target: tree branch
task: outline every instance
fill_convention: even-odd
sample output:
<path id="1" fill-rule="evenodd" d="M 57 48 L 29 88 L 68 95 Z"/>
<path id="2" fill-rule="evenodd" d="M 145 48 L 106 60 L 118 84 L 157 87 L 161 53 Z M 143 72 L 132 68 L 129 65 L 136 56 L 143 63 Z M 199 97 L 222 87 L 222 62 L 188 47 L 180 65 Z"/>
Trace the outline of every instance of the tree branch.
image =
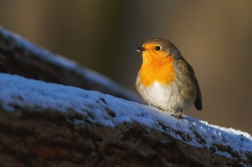
<path id="1" fill-rule="evenodd" d="M 88 90 L 94 90 L 98 91 L 128 100 L 143 103 L 140 97 L 134 93 L 118 85 L 112 81 L 105 77 L 89 69 L 82 67 L 78 66 L 76 63 L 58 55 L 56 55 L 40 47 L 38 47 L 26 40 L 13 33 L 10 32 L 1 27 L 0 28 L 0 72 L 3 73 L 15 74 L 29 78 L 43 81 L 48 82 L 74 86 Z"/>
<path id="2" fill-rule="evenodd" d="M 218 166 L 251 166 L 252 158 L 252 154 L 251 150 L 252 144 L 251 136 L 245 133 L 233 130 L 213 126 L 190 117 L 184 116 L 181 120 L 173 117 L 156 109 L 96 92 L 83 90 L 76 88 L 30 80 L 16 76 L 12 76 L 5 74 L 0 74 L 0 156 L 0 164 L 12 166 L 42 166 L 104 166 L 108 165 L 113 166 Z"/>

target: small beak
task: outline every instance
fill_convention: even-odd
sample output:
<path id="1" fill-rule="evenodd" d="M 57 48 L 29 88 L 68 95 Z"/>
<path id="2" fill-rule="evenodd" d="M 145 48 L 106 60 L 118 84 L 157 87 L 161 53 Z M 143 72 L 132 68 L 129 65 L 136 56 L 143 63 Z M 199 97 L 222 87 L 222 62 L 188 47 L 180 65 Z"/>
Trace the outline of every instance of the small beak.
<path id="1" fill-rule="evenodd" d="M 147 50 L 143 47 L 137 47 L 137 50 L 135 51 L 140 52 Z"/>

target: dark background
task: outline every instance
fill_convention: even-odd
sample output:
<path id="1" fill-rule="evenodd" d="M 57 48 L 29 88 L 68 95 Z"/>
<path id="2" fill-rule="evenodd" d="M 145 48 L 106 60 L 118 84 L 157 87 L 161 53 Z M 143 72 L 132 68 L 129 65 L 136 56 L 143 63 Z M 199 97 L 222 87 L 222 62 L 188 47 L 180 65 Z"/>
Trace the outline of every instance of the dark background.
<path id="1" fill-rule="evenodd" d="M 252 133 L 252 62 L 252 0 L 233 1 L 223 0 L 214 0 L 210 1 L 194 0 L 187 1 L 177 0 L 172 1 L 130 0 L 125 1 L 111 0 L 73 1 L 68 0 L 40 1 L 10 1 L 0 1 L 0 25 L 5 28 L 14 32 L 36 44 L 56 53 L 74 60 L 79 64 L 95 70 L 127 88 L 135 92 L 135 79 L 142 61 L 140 53 L 135 52 L 137 47 L 147 40 L 155 37 L 159 37 L 171 40 L 179 49 L 188 62 L 193 66 L 200 85 L 203 97 L 203 110 L 199 112 L 192 108 L 184 113 L 216 125 L 233 128 Z"/>

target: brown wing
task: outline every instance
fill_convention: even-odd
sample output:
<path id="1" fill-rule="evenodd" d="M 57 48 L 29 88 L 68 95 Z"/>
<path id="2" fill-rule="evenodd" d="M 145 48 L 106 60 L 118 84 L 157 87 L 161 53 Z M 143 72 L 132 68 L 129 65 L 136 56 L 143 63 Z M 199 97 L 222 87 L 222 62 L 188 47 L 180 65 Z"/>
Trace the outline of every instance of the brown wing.
<path id="1" fill-rule="evenodd" d="M 195 83 L 196 87 L 197 95 L 196 99 L 194 103 L 196 109 L 200 111 L 202 108 L 202 100 L 201 93 L 198 82 L 195 76 L 194 75 Z"/>
<path id="2" fill-rule="evenodd" d="M 197 80 L 193 69 L 189 63 L 187 63 L 188 65 L 188 67 L 191 72 L 192 75 L 193 73 L 192 77 L 193 77 L 196 88 L 197 95 L 196 99 L 194 103 L 195 108 L 200 111 L 201 109 L 202 111 L 202 98 L 200 88 Z"/>
<path id="3" fill-rule="evenodd" d="M 191 75 L 190 76 L 194 81 L 196 89 L 197 95 L 196 99 L 194 103 L 196 109 L 200 111 L 202 108 L 202 98 L 201 93 L 197 79 L 196 79 L 194 71 L 190 64 L 181 56 L 179 61 L 178 59 L 177 62 L 177 66 L 180 70 L 178 71 L 182 71 L 181 70 L 185 72 L 186 72 L 187 75 Z M 183 68 L 186 67 L 188 68 Z"/>

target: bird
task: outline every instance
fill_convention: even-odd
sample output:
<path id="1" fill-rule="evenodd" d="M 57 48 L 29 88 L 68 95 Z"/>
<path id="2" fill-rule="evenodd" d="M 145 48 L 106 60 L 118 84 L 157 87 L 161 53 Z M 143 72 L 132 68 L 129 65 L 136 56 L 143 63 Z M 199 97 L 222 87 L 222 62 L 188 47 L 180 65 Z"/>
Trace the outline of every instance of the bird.
<path id="1" fill-rule="evenodd" d="M 163 39 L 159 38 L 154 38 L 144 43 L 141 47 L 137 47 L 137 51 L 142 53 L 142 64 L 140 69 L 137 75 L 136 82 L 136 88 L 138 92 L 146 103 L 151 106 L 155 107 L 166 112 L 170 112 L 172 116 L 181 119 L 183 110 L 188 109 L 194 104 L 195 108 L 200 111 L 202 108 L 202 98 L 200 88 L 193 69 L 191 65 L 183 58 L 180 52 L 175 45 L 168 40 Z"/>

